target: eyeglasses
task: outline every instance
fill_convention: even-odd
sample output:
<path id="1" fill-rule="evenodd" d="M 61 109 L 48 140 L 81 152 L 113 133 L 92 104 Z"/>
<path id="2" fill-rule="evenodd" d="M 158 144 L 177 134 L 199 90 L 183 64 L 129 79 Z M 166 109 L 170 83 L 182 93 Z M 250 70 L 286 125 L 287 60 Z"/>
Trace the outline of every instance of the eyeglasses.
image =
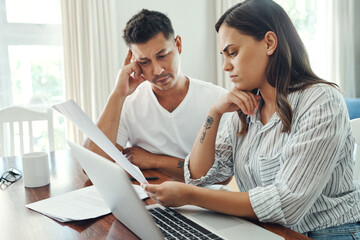
<path id="1" fill-rule="evenodd" d="M 18 170 L 14 168 L 10 168 L 10 169 L 3 173 L 0 179 L 0 189 L 4 189 L 8 187 L 9 186 L 14 183 L 22 177 L 22 173 Z"/>

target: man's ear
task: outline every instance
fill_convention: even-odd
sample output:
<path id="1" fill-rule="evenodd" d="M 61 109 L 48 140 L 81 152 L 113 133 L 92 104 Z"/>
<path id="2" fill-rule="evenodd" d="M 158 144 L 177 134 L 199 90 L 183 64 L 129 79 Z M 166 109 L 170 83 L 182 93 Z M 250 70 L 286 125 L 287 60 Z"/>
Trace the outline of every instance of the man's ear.
<path id="1" fill-rule="evenodd" d="M 179 54 L 181 54 L 182 50 L 182 43 L 181 38 L 178 34 L 175 39 L 175 44 L 178 50 Z"/>
<path id="2" fill-rule="evenodd" d="M 276 34 L 274 32 L 270 31 L 268 31 L 265 35 L 264 40 L 266 44 L 266 54 L 270 56 L 271 55 L 273 54 L 277 47 L 278 40 Z"/>

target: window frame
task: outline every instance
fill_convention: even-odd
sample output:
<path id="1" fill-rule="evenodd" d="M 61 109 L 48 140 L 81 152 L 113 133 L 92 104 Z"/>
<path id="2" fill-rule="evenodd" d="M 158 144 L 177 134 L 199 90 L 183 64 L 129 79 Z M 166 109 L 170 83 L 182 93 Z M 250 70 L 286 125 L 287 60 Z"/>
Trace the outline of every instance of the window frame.
<path id="1" fill-rule="evenodd" d="M 11 45 L 35 45 L 58 46 L 62 46 L 62 30 L 61 24 L 44 24 L 22 23 L 7 23 L 6 6 L 5 0 L 0 0 L 0 109 L 12 105 L 13 103 L 11 75 L 10 69 L 8 47 Z"/>

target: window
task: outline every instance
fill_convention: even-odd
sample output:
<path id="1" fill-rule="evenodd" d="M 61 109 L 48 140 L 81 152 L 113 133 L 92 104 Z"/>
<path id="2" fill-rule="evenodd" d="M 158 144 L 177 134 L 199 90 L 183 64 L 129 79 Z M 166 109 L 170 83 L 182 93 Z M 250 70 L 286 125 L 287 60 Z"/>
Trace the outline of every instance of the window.
<path id="1" fill-rule="evenodd" d="M 329 27 L 327 22 L 329 11 L 329 5 L 326 0 L 275 0 L 278 4 L 282 6 L 291 19 L 301 38 L 306 48 L 313 71 L 320 77 L 326 80 L 330 80 L 330 71 L 328 70 L 329 62 L 326 61 L 330 59 L 327 49 L 329 48 L 327 39 L 328 33 L 327 31 Z"/>
<path id="2" fill-rule="evenodd" d="M 64 84 L 63 61 L 62 35 L 61 28 L 61 13 L 60 0 L 0 0 L 0 109 L 12 105 L 24 105 L 38 108 L 47 107 L 59 102 L 64 101 L 65 97 Z M 54 119 L 55 137 L 55 148 L 60 149 L 65 148 L 65 123 L 62 117 L 55 115 Z M 48 150 L 47 143 L 40 139 L 46 138 L 46 126 L 40 124 L 34 127 L 39 134 L 38 148 L 33 150 Z"/>

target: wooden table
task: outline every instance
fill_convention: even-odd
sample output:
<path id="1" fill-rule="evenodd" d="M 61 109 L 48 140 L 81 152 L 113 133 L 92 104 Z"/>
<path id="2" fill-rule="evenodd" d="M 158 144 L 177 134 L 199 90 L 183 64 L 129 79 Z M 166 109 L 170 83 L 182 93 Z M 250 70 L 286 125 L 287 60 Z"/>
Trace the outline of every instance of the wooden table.
<path id="1" fill-rule="evenodd" d="M 105 216 L 90 220 L 66 223 L 61 223 L 27 208 L 24 205 L 40 200 L 55 196 L 71 191 L 92 185 L 87 176 L 83 174 L 79 165 L 72 157 L 69 151 L 65 150 L 61 150 L 50 153 L 50 166 L 51 176 L 50 185 L 38 188 L 24 188 L 22 178 L 7 188 L 0 191 L 0 240 L 10 239 L 34 239 L 38 240 L 43 239 L 49 240 L 80 239 L 139 239 L 135 235 L 124 226 L 111 214 Z M 255 222 L 257 224 L 287 239 L 310 239 L 305 236 L 282 226 L 275 224 L 266 224 Z M 14 167 L 22 171 L 21 159 L 18 157 L 10 157 L 6 158 L 0 158 L 0 175 L 9 168 Z M 175 180 L 163 174 L 153 170 L 148 170 L 143 172 L 145 176 L 158 176 L 160 179 L 150 181 L 150 183 L 160 183 L 167 180 Z M 155 202 L 150 199 L 146 199 L 146 204 L 152 204 Z"/>

